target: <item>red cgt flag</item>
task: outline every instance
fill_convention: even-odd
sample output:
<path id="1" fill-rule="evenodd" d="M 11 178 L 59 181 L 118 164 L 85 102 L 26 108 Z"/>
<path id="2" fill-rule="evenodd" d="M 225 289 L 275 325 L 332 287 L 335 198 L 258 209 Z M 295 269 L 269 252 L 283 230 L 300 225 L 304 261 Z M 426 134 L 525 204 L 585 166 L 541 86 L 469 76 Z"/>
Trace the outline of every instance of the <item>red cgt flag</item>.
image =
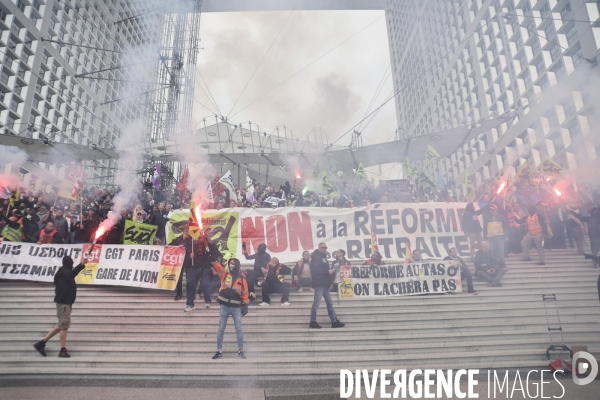
<path id="1" fill-rule="evenodd" d="M 187 192 L 187 188 L 186 190 L 187 184 L 188 175 L 189 173 L 188 168 L 186 168 L 183 173 L 181 180 L 177 185 L 177 188 L 181 195 L 181 201 L 183 202 L 185 199 Z"/>

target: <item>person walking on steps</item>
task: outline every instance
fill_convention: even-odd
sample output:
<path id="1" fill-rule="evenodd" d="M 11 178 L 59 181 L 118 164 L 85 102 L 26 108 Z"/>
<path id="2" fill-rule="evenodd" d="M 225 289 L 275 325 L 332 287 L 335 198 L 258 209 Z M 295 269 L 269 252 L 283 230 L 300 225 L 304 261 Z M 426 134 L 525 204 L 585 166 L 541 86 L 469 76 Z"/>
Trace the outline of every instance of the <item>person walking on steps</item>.
<path id="1" fill-rule="evenodd" d="M 223 267 L 220 263 L 215 263 L 213 267 L 221 282 L 221 287 L 217 299 L 220 304 L 219 323 L 217 338 L 217 350 L 212 359 L 222 358 L 222 346 L 224 333 L 230 314 L 233 319 L 236 333 L 238 348 L 238 357 L 243 359 L 247 358 L 243 350 L 243 341 L 242 318 L 247 312 L 250 297 L 255 297 L 254 292 L 249 292 L 248 283 L 242 274 L 240 261 L 236 258 L 231 258 L 228 263 L 228 267 Z"/>
<path id="2" fill-rule="evenodd" d="M 56 273 L 54 277 L 55 293 L 54 301 L 56 304 L 58 323 L 42 340 L 32 345 L 42 356 L 46 356 L 45 347 L 47 342 L 58 333 L 60 332 L 60 339 L 61 349 L 58 357 L 65 358 L 69 358 L 70 356 L 66 348 L 67 333 L 71 322 L 71 314 L 72 306 L 76 298 L 77 286 L 74 278 L 85 268 L 85 264 L 80 264 L 73 269 L 74 260 L 70 257 L 65 255 L 62 260 L 62 266 Z"/>
<path id="3" fill-rule="evenodd" d="M 328 314 L 332 324 L 332 328 L 341 328 L 346 325 L 338 320 L 333 306 L 333 302 L 329 288 L 331 285 L 335 270 L 331 268 L 327 259 L 327 245 L 324 243 L 320 243 L 317 250 L 312 253 L 310 265 L 312 280 L 312 286 L 314 290 L 314 298 L 311 310 L 310 321 L 309 328 L 320 329 L 321 327 L 316 320 L 318 308 L 323 297 L 326 303 Z"/>

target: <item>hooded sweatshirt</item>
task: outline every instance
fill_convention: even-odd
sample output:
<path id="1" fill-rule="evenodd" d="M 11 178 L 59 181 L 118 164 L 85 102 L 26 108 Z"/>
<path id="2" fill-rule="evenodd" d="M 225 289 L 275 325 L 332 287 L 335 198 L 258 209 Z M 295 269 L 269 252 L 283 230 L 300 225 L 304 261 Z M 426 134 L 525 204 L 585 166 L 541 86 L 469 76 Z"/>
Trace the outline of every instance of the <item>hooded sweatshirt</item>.
<path id="1" fill-rule="evenodd" d="M 54 303 L 71 305 L 75 302 L 77 289 L 75 278 L 85 267 L 84 263 L 79 265 L 73 269 L 73 261 L 71 257 L 65 256 L 62 261 L 63 265 L 57 272 L 54 277 L 55 293 Z"/>

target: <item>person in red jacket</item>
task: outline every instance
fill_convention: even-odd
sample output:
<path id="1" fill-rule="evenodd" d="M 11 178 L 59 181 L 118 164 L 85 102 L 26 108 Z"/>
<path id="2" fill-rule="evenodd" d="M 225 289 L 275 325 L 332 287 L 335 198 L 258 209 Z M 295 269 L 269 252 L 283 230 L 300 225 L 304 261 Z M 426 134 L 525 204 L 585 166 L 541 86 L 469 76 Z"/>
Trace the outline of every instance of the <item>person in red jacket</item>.
<path id="1" fill-rule="evenodd" d="M 247 358 L 243 350 L 243 342 L 242 317 L 247 311 L 247 307 L 250 297 L 255 297 L 254 293 L 250 293 L 248 287 L 248 283 L 242 274 L 240 261 L 236 258 L 230 259 L 226 268 L 217 262 L 212 265 L 215 272 L 219 277 L 221 281 L 221 287 L 217 299 L 220 304 L 219 325 L 217 336 L 217 350 L 212 359 L 222 358 L 222 346 L 224 333 L 230 314 L 234 321 L 238 347 L 238 357 L 243 359 Z"/>
<path id="2" fill-rule="evenodd" d="M 298 293 L 302 293 L 305 287 L 308 291 L 312 291 L 311 284 L 312 286 L 312 280 L 310 268 L 310 251 L 303 251 L 302 259 L 296 262 L 296 265 L 292 271 L 293 281 L 297 285 L 298 289 Z"/>

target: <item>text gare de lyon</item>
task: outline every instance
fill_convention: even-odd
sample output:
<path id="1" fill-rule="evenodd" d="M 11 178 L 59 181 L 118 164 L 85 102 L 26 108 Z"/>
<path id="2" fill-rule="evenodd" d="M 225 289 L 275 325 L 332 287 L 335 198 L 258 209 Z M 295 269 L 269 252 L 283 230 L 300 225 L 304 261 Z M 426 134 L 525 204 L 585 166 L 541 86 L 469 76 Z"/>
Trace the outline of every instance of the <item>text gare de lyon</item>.
<path id="1" fill-rule="evenodd" d="M 376 209 L 368 211 L 360 210 L 330 219 L 311 216 L 308 211 L 291 212 L 284 215 L 278 214 L 267 217 L 259 216 L 245 217 L 241 218 L 241 237 L 255 249 L 262 243 L 266 243 L 271 253 L 281 253 L 287 251 L 314 250 L 314 240 L 329 240 L 341 237 L 346 243 L 346 258 L 351 259 L 369 258 L 371 249 L 371 226 L 378 237 L 378 243 L 385 258 L 403 258 L 405 253 L 405 244 L 410 238 L 401 235 L 416 236 L 411 248 L 420 250 L 431 257 L 441 257 L 452 247 L 456 247 L 461 256 L 468 252 L 467 238 L 462 235 L 461 221 L 464 209 L 447 209 L 405 208 L 403 209 Z"/>

